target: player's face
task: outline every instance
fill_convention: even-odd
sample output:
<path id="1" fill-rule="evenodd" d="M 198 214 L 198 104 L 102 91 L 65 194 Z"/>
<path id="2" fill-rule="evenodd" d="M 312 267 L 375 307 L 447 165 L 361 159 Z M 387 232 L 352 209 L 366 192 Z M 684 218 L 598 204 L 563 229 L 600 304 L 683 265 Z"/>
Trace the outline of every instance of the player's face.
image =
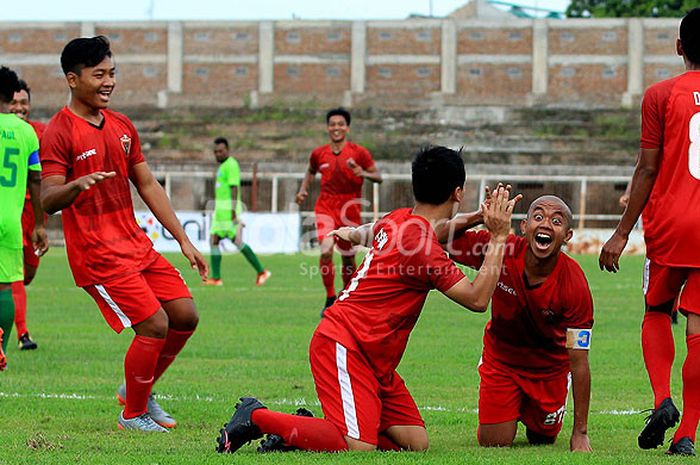
<path id="1" fill-rule="evenodd" d="M 70 86 L 73 91 L 73 97 L 88 107 L 94 109 L 103 109 L 108 107 L 111 99 L 111 95 L 114 90 L 116 83 L 115 73 L 116 69 L 113 61 L 111 57 L 106 57 L 103 61 L 94 67 L 89 67 L 83 68 L 79 74 L 72 73 L 68 73 L 67 78 Z"/>
<path id="2" fill-rule="evenodd" d="M 29 117 L 30 109 L 30 103 L 29 94 L 24 90 L 20 90 L 19 92 L 15 92 L 12 100 L 9 105 L 9 112 L 15 114 L 22 119 L 26 121 Z"/>
<path id="3" fill-rule="evenodd" d="M 339 143 L 344 141 L 348 132 L 349 132 L 349 127 L 346 122 L 344 117 L 340 115 L 331 116 L 328 122 L 327 129 L 330 139 L 334 143 Z"/>
<path id="4" fill-rule="evenodd" d="M 541 259 L 547 258 L 558 253 L 565 242 L 571 239 L 573 233 L 568 223 L 566 214 L 562 205 L 556 202 L 544 200 L 540 202 L 532 208 L 527 217 L 521 224 L 521 231 L 524 233 L 530 249 L 534 256 Z"/>
<path id="5" fill-rule="evenodd" d="M 229 156 L 229 152 L 225 144 L 215 144 L 213 152 L 215 156 L 217 161 L 221 163 L 222 162 L 226 160 Z"/>

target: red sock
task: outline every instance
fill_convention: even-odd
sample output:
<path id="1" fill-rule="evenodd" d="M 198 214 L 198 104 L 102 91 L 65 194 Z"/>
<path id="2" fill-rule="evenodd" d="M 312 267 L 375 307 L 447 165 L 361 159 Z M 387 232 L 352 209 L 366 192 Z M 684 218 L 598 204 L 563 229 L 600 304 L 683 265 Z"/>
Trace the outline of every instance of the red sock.
<path id="1" fill-rule="evenodd" d="M 697 429 L 700 418 L 700 334 L 694 334 L 686 337 L 686 342 L 688 349 L 687 357 L 684 363 L 682 372 L 683 386 L 683 411 L 680 425 L 674 436 L 674 442 L 684 437 L 689 437 L 695 443 Z"/>
<path id="2" fill-rule="evenodd" d="M 165 339 L 155 338 L 136 335 L 133 340 L 126 354 L 124 363 L 126 386 L 126 403 L 123 414 L 124 418 L 133 418 L 147 412 L 147 403 L 154 379 L 154 371 L 160 354 L 165 343 Z"/>
<path id="3" fill-rule="evenodd" d="M 265 409 L 256 409 L 252 415 L 252 422 L 263 432 L 277 435 L 282 437 L 286 445 L 298 447 L 303 450 L 323 452 L 347 451 L 347 445 L 341 432 L 331 423 L 325 419 L 299 416 L 275 412 Z"/>
<path id="4" fill-rule="evenodd" d="M 322 278 L 323 284 L 325 288 L 327 297 L 332 297 L 336 296 L 334 287 L 335 273 L 332 259 L 328 260 L 324 260 L 323 258 L 319 258 L 319 265 Z"/>
<path id="5" fill-rule="evenodd" d="M 388 436 L 382 433 L 378 437 L 378 443 L 377 448 L 382 451 L 402 451 L 402 448 L 397 444 Z"/>
<path id="6" fill-rule="evenodd" d="M 12 282 L 11 285 L 12 292 L 15 308 L 14 320 L 17 331 L 17 338 L 28 332 L 26 324 L 26 320 L 27 302 L 25 286 L 23 281 Z"/>
<path id="7" fill-rule="evenodd" d="M 675 355 L 675 348 L 671 324 L 671 319 L 669 315 L 661 312 L 646 312 L 642 324 L 642 352 L 654 395 L 654 408 L 658 408 L 662 401 L 671 396 L 670 389 L 671 370 Z"/>
<path id="8" fill-rule="evenodd" d="M 180 331 L 172 329 L 169 329 L 165 340 L 165 343 L 160 353 L 154 373 L 154 379 L 153 383 L 155 383 L 172 363 L 176 357 L 183 348 L 190 337 L 193 334 L 194 330 L 188 331 Z"/>
<path id="9" fill-rule="evenodd" d="M 356 269 L 356 265 L 354 263 L 351 265 L 347 265 L 343 264 L 342 269 L 342 276 L 344 287 L 346 287 L 350 281 Z"/>

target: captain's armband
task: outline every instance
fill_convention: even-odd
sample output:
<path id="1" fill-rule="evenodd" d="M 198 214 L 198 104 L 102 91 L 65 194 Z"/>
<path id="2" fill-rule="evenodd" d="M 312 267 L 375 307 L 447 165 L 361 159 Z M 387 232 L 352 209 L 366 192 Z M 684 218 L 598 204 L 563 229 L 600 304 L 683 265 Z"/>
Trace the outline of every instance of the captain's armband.
<path id="1" fill-rule="evenodd" d="M 566 349 L 582 350 L 590 350 L 591 339 L 592 329 L 574 329 L 570 328 L 568 330 L 567 328 Z"/>

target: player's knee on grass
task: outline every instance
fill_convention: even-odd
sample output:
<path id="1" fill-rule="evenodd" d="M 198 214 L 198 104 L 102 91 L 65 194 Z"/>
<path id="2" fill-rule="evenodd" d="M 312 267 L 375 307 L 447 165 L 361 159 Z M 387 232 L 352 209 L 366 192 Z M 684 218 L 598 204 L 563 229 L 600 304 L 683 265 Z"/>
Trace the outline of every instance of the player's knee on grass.
<path id="1" fill-rule="evenodd" d="M 199 316 L 192 298 L 181 298 L 175 300 L 163 303 L 163 308 L 167 314 L 169 327 L 181 331 L 192 331 L 196 329 L 199 321 Z"/>
<path id="2" fill-rule="evenodd" d="M 348 451 L 375 451 L 377 448 L 377 446 L 372 444 L 361 441 L 354 439 L 345 436 L 345 440 L 348 446 Z"/>
<path id="3" fill-rule="evenodd" d="M 549 436 L 538 433 L 528 428 L 526 430 L 526 436 L 530 445 L 549 445 L 554 444 L 556 440 L 556 436 Z"/>
<path id="4" fill-rule="evenodd" d="M 514 421 L 505 423 L 489 425 L 479 425 L 477 432 L 477 437 L 479 445 L 483 447 L 511 447 L 513 443 L 517 429 L 517 423 Z"/>
<path id="5" fill-rule="evenodd" d="M 406 450 L 419 452 L 428 450 L 429 446 L 429 441 L 427 431 L 424 427 L 408 425 L 404 426 L 398 425 L 389 427 L 386 431 L 382 432 L 393 441 L 397 445 L 403 449 Z"/>
<path id="6" fill-rule="evenodd" d="M 167 314 L 161 307 L 158 311 L 145 320 L 133 326 L 133 328 L 137 335 L 147 337 L 158 338 L 162 339 L 166 337 L 168 329 L 169 320 Z"/>

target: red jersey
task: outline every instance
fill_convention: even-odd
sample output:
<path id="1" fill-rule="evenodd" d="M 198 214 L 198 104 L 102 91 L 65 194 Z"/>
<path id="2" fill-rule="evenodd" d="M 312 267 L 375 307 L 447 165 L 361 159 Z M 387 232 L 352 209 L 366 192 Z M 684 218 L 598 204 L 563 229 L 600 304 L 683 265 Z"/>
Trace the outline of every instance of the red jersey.
<path id="1" fill-rule="evenodd" d="M 317 331 L 349 348 L 360 352 L 372 367 L 378 378 L 393 374 L 405 350 L 409 335 L 419 317 L 429 290 L 436 289 L 445 292 L 465 276 L 448 257 L 440 245 L 429 222 L 422 217 L 412 214 L 411 209 L 399 209 L 389 214 L 375 224 L 373 230 L 374 238 L 372 247 L 345 290 L 341 293 L 336 303 L 326 310 Z"/>
<path id="2" fill-rule="evenodd" d="M 101 126 L 96 126 L 79 117 L 64 106 L 51 120 L 42 139 L 41 148 L 43 178 L 56 175 L 65 176 L 67 182 L 97 171 L 116 172 L 116 176 L 96 184 L 86 191 L 80 193 L 72 204 L 62 211 L 63 226 L 69 263 L 77 285 L 82 287 L 106 282 L 117 277 L 144 269 L 150 262 L 143 263 L 152 247 L 152 242 L 136 223 L 129 184 L 133 166 L 145 162 L 136 130 L 127 117 L 114 111 L 102 110 L 103 120 Z"/>
<path id="3" fill-rule="evenodd" d="M 562 370 L 569 371 L 569 358 L 566 343 L 567 329 L 591 329 L 593 324 L 593 307 L 591 293 L 583 271 L 573 259 L 561 252 L 554 269 L 544 283 L 533 287 L 527 284 L 524 272 L 524 258 L 528 246 L 525 238 L 509 235 L 500 277 L 492 299 L 491 319 L 486 326 L 484 338 L 484 358 L 490 357 L 503 364 L 531 373 L 547 375 Z M 490 236 L 487 231 L 469 232 L 452 242 L 451 249 L 455 260 L 476 269 L 481 266 Z"/>
<path id="4" fill-rule="evenodd" d="M 646 91 L 642 105 L 641 149 L 660 149 L 660 158 L 658 174 L 643 214 L 648 259 L 663 266 L 700 268 L 700 250 L 697 246 L 700 242 L 700 167 L 700 71 L 689 71 L 679 76 L 657 83 Z"/>
<path id="5" fill-rule="evenodd" d="M 321 173 L 320 198 L 329 195 L 337 195 L 348 196 L 357 198 L 361 197 L 363 178 L 354 174 L 352 169 L 348 167 L 348 160 L 353 159 L 356 164 L 367 170 L 374 167 L 374 160 L 367 149 L 351 142 L 346 142 L 341 152 L 337 155 L 333 153 L 330 144 L 318 147 L 312 151 L 309 162 L 311 171 Z"/>

